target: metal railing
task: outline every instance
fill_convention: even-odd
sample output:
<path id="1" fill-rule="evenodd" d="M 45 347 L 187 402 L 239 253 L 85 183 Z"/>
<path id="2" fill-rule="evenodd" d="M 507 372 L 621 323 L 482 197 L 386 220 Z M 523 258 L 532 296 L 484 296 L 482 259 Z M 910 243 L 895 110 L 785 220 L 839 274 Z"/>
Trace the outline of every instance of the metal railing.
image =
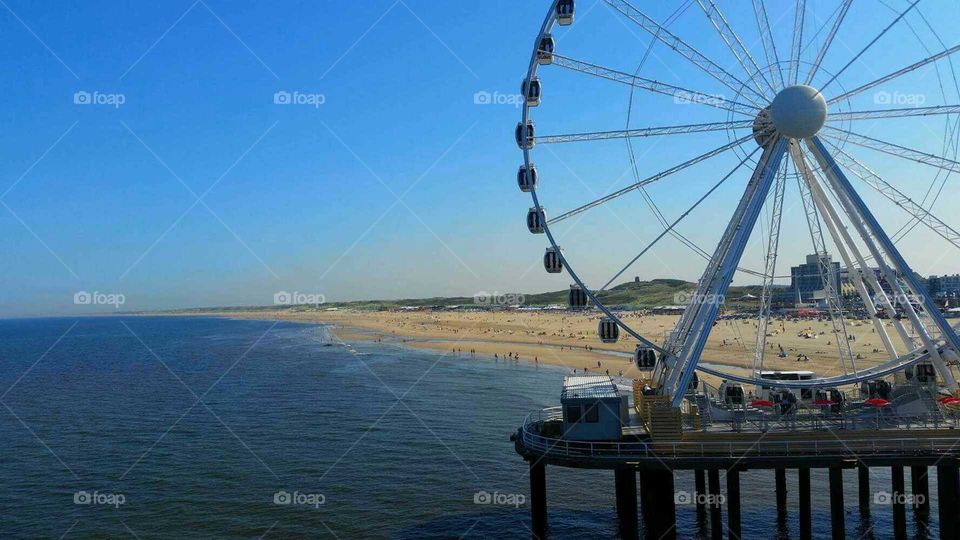
<path id="1" fill-rule="evenodd" d="M 864 439 L 845 439 L 834 431 L 829 438 L 786 441 L 782 440 L 722 441 L 711 442 L 701 441 L 577 441 L 541 435 L 540 431 L 544 422 L 563 420 L 560 406 L 533 412 L 527 416 L 518 433 L 519 441 L 527 451 L 549 457 L 570 458 L 614 458 L 618 459 L 719 457 L 723 458 L 803 456 L 834 457 L 855 457 L 887 455 L 937 455 L 950 454 L 960 456 L 960 433 L 955 437 L 907 437 Z"/>

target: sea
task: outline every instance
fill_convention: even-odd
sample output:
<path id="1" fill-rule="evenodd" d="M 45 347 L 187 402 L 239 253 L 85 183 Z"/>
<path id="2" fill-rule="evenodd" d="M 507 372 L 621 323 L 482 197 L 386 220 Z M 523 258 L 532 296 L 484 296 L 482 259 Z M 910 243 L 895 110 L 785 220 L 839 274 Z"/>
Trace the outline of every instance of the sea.
<path id="1" fill-rule="evenodd" d="M 325 325 L 199 317 L 117 317 L 0 320 L 0 538 L 332 538 L 531 538 L 528 470 L 509 438 L 529 412 L 557 404 L 565 369 L 472 355 L 414 349 L 397 342 L 340 342 Z M 550 538 L 617 538 L 612 472 L 547 468 Z M 769 470 L 742 473 L 744 539 L 798 538 L 796 473 L 788 472 L 789 512 L 785 520 L 775 513 L 774 475 Z M 873 470 L 876 499 L 870 518 L 862 519 L 857 508 L 856 470 L 844 473 L 849 538 L 892 538 L 892 510 L 882 495 L 890 486 L 889 470 Z M 812 471 L 815 538 L 829 537 L 829 503 L 825 471 Z M 706 538 L 710 532 L 692 504 L 677 505 L 679 538 Z M 910 538 L 937 538 L 935 478 L 931 478 L 932 522 L 924 527 L 907 508 Z M 693 493 L 692 473 L 676 473 L 676 490 Z"/>

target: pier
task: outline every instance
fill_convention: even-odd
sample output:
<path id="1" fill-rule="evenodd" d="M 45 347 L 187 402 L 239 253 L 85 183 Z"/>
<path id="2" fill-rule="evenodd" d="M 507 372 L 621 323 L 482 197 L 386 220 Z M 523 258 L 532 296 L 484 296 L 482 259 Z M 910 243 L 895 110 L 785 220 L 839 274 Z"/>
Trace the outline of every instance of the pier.
<path id="1" fill-rule="evenodd" d="M 640 532 L 637 520 L 638 511 L 643 517 L 647 538 L 674 538 L 675 508 L 674 471 L 694 471 L 697 482 L 696 504 L 706 504 L 713 538 L 739 538 L 741 526 L 740 474 L 744 471 L 770 471 L 771 496 L 776 498 L 778 514 L 785 512 L 787 495 L 799 499 L 800 538 L 811 538 L 813 511 L 811 506 L 810 477 L 811 469 L 827 469 L 829 479 L 830 509 L 816 514 L 829 517 L 834 538 L 845 538 L 845 504 L 842 487 L 844 471 L 858 471 L 860 512 L 869 512 L 873 493 L 870 489 L 870 468 L 890 468 L 894 482 L 889 486 L 896 538 L 906 538 L 905 467 L 910 469 L 913 496 L 920 495 L 917 513 L 930 512 L 927 475 L 936 473 L 938 482 L 940 538 L 953 540 L 960 529 L 960 443 L 955 429 L 913 431 L 900 438 L 884 431 L 801 433 L 746 433 L 711 436 L 687 436 L 675 441 L 660 441 L 642 434 L 617 442 L 572 441 L 544 434 L 544 427 L 561 420 L 560 408 L 549 408 L 530 415 L 513 437 L 516 450 L 530 465 L 531 509 L 534 534 L 543 539 L 548 535 L 548 524 L 545 479 L 551 466 L 614 471 L 617 513 L 621 532 L 625 537 L 637 537 Z M 799 494 L 787 493 L 778 479 L 797 474 Z M 726 475 L 726 493 L 720 492 L 720 475 Z M 700 479 L 707 476 L 706 493 Z"/>

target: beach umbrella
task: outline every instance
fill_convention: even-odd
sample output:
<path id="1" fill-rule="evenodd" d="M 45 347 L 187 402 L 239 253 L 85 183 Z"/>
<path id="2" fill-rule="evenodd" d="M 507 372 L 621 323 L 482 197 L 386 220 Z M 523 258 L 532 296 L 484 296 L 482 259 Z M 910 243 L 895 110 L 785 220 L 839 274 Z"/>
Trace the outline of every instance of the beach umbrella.
<path id="1" fill-rule="evenodd" d="M 939 397 L 938 402 L 942 404 L 952 404 L 960 402 L 960 399 L 957 398 L 952 396 L 946 396 L 941 398 L 940 399 Z"/>
<path id="2" fill-rule="evenodd" d="M 772 407 L 776 405 L 772 402 L 768 400 L 755 400 L 750 403 L 751 406 L 758 407 Z"/>
<path id="3" fill-rule="evenodd" d="M 872 398 L 871 399 L 867 399 L 864 403 L 872 405 L 878 407 L 883 407 L 889 405 L 890 403 L 889 401 L 884 399 L 878 398 Z"/>

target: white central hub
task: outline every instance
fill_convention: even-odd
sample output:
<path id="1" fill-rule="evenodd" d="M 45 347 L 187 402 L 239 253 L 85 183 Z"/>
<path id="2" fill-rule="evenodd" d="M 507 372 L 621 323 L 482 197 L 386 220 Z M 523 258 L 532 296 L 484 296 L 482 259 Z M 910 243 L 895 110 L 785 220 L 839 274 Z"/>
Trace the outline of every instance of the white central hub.
<path id="1" fill-rule="evenodd" d="M 825 100 L 818 90 L 806 85 L 789 86 L 778 93 L 772 103 L 770 113 L 772 123 L 778 132 L 787 137 L 799 139 L 808 139 L 816 135 L 825 124 L 828 113 L 828 107 Z"/>

